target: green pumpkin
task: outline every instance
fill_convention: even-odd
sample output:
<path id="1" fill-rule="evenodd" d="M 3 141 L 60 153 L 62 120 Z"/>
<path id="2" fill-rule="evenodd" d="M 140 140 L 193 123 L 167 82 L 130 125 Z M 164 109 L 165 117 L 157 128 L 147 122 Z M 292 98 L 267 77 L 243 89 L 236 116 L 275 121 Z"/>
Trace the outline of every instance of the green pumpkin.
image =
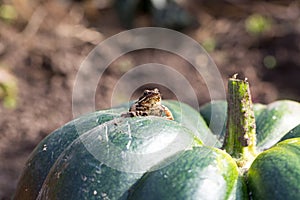
<path id="1" fill-rule="evenodd" d="M 128 110 L 128 106 L 123 106 L 119 108 L 96 112 L 83 116 L 68 123 L 45 138 L 35 149 L 32 153 L 21 176 L 15 196 L 15 199 L 35 199 L 39 193 L 42 200 L 46 195 L 55 199 L 71 198 L 82 199 L 86 198 L 90 199 L 89 195 L 96 193 L 95 198 L 107 194 L 111 198 L 118 198 L 124 193 L 153 165 L 157 164 L 165 159 L 162 154 L 158 152 L 156 161 L 152 159 L 154 163 L 147 164 L 144 168 L 134 168 L 133 164 L 125 163 L 126 168 L 122 170 L 122 166 L 116 166 L 108 161 L 104 165 L 100 160 L 107 159 L 102 157 L 98 160 L 96 153 L 100 154 L 108 149 L 105 143 L 112 143 L 123 151 L 116 152 L 116 158 L 113 157 L 114 153 L 110 152 L 109 159 L 113 161 L 117 159 L 116 163 L 121 162 L 118 153 L 130 152 L 148 155 L 146 151 L 150 153 L 160 148 L 159 143 L 164 147 L 171 142 L 174 146 L 172 151 L 164 153 L 170 157 L 174 154 L 180 155 L 187 149 L 202 145 L 200 138 L 211 143 L 218 143 L 217 138 L 213 135 L 203 119 L 197 111 L 185 104 L 174 101 L 165 101 L 164 103 L 173 113 L 175 120 L 173 121 L 154 116 L 130 118 L 121 118 L 120 115 Z M 92 146 L 96 151 L 94 155 L 87 149 L 85 145 Z M 63 168 L 64 173 L 61 173 L 59 167 L 67 165 L 73 167 L 69 169 Z M 128 135 L 128 127 L 130 127 L 131 136 Z M 58 176 L 59 173 L 59 180 L 50 179 Z M 93 190 L 91 188 L 104 188 L 101 190 Z M 91 183 L 88 177 L 97 176 L 93 178 Z M 52 193 L 53 197 L 48 193 L 53 190 L 57 191 Z M 79 162 L 76 164 L 67 164 L 65 163 Z M 53 186 L 49 187 L 50 182 L 53 182 Z M 130 164 L 134 169 L 130 170 Z M 80 188 L 74 187 L 74 185 L 80 186 Z M 129 141 L 131 143 L 128 150 Z M 79 174 L 76 177 L 74 173 Z"/>
<path id="2" fill-rule="evenodd" d="M 126 112 L 127 106 L 88 114 L 72 121 L 52 133 L 39 144 L 32 153 L 20 178 L 14 199 L 251 199 L 300 199 L 300 193 L 300 128 L 300 104 L 292 101 L 280 101 L 267 105 L 258 104 L 254 106 L 256 120 L 257 148 L 260 154 L 256 158 L 247 172 L 242 174 L 234 159 L 223 150 L 219 149 L 223 143 L 225 128 L 219 134 L 216 127 L 209 127 L 211 117 L 222 119 L 226 118 L 227 103 L 223 101 L 211 102 L 200 109 L 201 114 L 187 105 L 176 101 L 166 101 L 162 103 L 169 108 L 174 116 L 174 121 L 155 116 L 124 118 L 120 117 L 121 113 Z M 213 105 L 216 109 L 213 117 L 210 111 Z"/>
<path id="3" fill-rule="evenodd" d="M 251 196 L 252 199 L 300 199 L 300 103 L 292 101 L 283 100 L 274 102 L 268 105 L 254 104 L 254 112 L 256 120 L 257 148 L 261 153 L 254 161 L 245 176 L 248 187 L 248 192 Z M 228 116 L 222 116 L 227 108 L 227 102 L 223 101 L 215 101 L 201 107 L 200 112 L 206 121 L 209 122 L 211 115 L 210 110 L 212 106 L 216 106 L 217 110 L 216 114 L 219 118 Z M 225 135 L 225 126 L 219 138 L 223 143 Z"/>

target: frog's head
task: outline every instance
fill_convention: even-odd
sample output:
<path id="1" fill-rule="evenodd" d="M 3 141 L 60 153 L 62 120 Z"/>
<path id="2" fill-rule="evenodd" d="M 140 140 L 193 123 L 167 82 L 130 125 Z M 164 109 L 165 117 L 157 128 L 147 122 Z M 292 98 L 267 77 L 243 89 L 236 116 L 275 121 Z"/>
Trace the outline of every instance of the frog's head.
<path id="1" fill-rule="evenodd" d="M 156 88 L 152 90 L 144 90 L 144 92 L 142 96 L 140 97 L 138 101 L 143 105 L 148 106 L 146 105 L 151 105 L 160 104 L 161 102 L 161 95 L 158 89 Z"/>

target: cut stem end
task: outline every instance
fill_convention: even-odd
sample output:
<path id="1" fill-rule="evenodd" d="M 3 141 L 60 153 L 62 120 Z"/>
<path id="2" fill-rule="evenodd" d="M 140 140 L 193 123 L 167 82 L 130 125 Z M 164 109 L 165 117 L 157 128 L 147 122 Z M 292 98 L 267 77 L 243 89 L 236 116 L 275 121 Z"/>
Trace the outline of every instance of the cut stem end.
<path id="1" fill-rule="evenodd" d="M 256 127 L 254 114 L 250 91 L 249 86 L 247 79 L 243 80 L 237 79 L 237 74 L 228 80 L 228 111 L 227 128 L 226 135 L 223 147 L 232 157 L 236 159 L 238 166 L 242 168 L 248 168 L 257 155 L 256 150 Z"/>

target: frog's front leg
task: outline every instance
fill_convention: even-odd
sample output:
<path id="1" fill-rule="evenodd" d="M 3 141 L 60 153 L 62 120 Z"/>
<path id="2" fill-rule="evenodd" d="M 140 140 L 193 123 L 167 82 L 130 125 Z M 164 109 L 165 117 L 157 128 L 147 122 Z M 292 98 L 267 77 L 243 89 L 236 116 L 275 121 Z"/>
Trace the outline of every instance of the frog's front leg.
<path id="1" fill-rule="evenodd" d="M 172 120 L 174 120 L 174 118 L 171 112 L 167 107 L 162 105 L 162 107 L 167 119 Z"/>
<path id="2" fill-rule="evenodd" d="M 121 114 L 121 117 L 126 117 L 124 118 L 130 117 L 134 117 L 137 115 L 133 112 L 129 112 Z"/>

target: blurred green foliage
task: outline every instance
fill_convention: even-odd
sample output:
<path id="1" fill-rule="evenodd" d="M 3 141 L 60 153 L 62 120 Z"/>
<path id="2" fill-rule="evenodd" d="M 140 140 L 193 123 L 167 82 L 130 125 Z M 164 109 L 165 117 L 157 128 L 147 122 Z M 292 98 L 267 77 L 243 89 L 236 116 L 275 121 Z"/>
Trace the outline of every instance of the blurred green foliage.
<path id="1" fill-rule="evenodd" d="M 18 16 L 18 14 L 14 6 L 7 4 L 2 4 L 4 5 L 0 5 L 0 18 L 5 21 L 8 22 L 12 22 L 16 20 Z"/>
<path id="2" fill-rule="evenodd" d="M 248 33 L 255 34 L 255 35 L 263 33 L 271 29 L 272 25 L 272 23 L 271 19 L 268 18 L 259 14 L 252 14 L 254 15 L 250 15 L 245 21 L 245 27 Z"/>
<path id="3" fill-rule="evenodd" d="M 216 41 L 215 39 L 210 37 L 211 38 L 207 38 L 201 43 L 203 47 L 204 47 L 206 51 L 211 52 L 215 50 L 216 46 Z"/>
<path id="4" fill-rule="evenodd" d="M 13 109 L 16 108 L 17 104 L 17 98 L 18 90 L 17 81 L 15 77 L 8 71 L 0 68 L 0 100 L 3 104 L 4 107 L 7 108 Z"/>
<path id="5" fill-rule="evenodd" d="M 268 55 L 264 57 L 263 62 L 265 67 L 269 69 L 272 69 L 276 67 L 277 63 L 277 61 L 275 57 L 271 55 Z"/>

